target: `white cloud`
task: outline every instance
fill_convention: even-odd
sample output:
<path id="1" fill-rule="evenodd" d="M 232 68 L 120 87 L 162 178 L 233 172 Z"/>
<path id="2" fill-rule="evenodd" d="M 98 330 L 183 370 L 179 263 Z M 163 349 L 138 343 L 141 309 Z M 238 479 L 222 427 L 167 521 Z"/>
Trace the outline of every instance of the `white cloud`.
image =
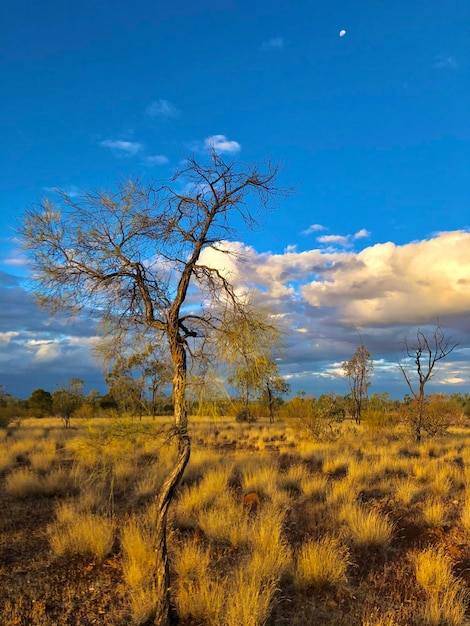
<path id="1" fill-rule="evenodd" d="M 30 345 L 38 345 L 36 352 L 35 350 L 34 360 L 42 362 L 49 362 L 54 361 L 61 356 L 61 349 L 59 344 L 56 342 L 43 341 L 45 342 L 31 342 Z"/>
<path id="2" fill-rule="evenodd" d="M 282 253 L 259 252 L 241 242 L 223 243 L 218 249 L 207 248 L 199 261 L 219 270 L 232 282 L 238 294 L 246 293 L 247 286 L 252 288 L 258 300 L 271 307 L 274 313 L 285 322 L 287 346 L 284 359 L 280 364 L 282 374 L 287 375 L 296 388 L 319 394 L 334 389 L 340 393 L 347 393 L 347 384 L 338 374 L 338 364 L 352 357 L 359 341 L 359 332 L 376 363 L 372 391 L 389 391 L 401 397 L 408 390 L 395 364 L 402 355 L 402 339 L 415 336 L 417 328 L 432 329 L 438 321 L 460 345 L 440 368 L 431 385 L 453 385 L 446 389 L 464 389 L 470 382 L 470 332 L 470 231 L 439 232 L 428 239 L 400 245 L 390 242 L 370 245 L 357 253 L 352 247 L 336 248 L 321 246 L 301 252 L 291 245 Z M 37 309 L 31 298 L 18 286 L 12 285 L 5 279 L 0 289 L 0 374 L 13 393 L 24 388 L 26 394 L 36 387 L 53 389 L 57 382 L 77 376 L 86 380 L 88 371 L 99 381 L 102 377 L 89 355 L 89 347 L 94 344 L 96 330 L 89 320 L 76 320 L 73 326 L 65 327 L 62 322 Z M 189 306 L 198 307 L 200 300 L 195 295 Z"/>
<path id="3" fill-rule="evenodd" d="M 433 68 L 438 69 L 453 69 L 457 68 L 457 61 L 455 56 L 451 55 L 438 55 L 435 59 L 433 66 Z"/>
<path id="4" fill-rule="evenodd" d="M 19 332 L 11 331 L 7 332 L 0 332 L 0 345 L 4 346 L 9 344 L 12 340 L 19 336 Z"/>
<path id="5" fill-rule="evenodd" d="M 352 246 L 353 242 L 357 240 L 362 238 L 366 238 L 370 236 L 370 232 L 364 228 L 352 235 L 350 234 L 344 236 L 342 235 L 323 235 L 316 238 L 319 243 L 326 244 L 334 245 L 335 244 L 346 247 L 348 246 Z"/>
<path id="6" fill-rule="evenodd" d="M 209 150 L 213 150 L 217 153 L 235 154 L 241 150 L 241 145 L 236 141 L 228 140 L 225 135 L 220 134 L 216 134 L 205 139 L 204 144 L 205 148 Z"/>
<path id="7" fill-rule="evenodd" d="M 319 243 L 334 244 L 338 244 L 344 246 L 350 245 L 351 236 L 331 235 L 324 235 L 316 238 Z"/>
<path id="8" fill-rule="evenodd" d="M 324 230 L 327 228 L 319 224 L 311 224 L 306 230 L 302 231 L 303 236 L 304 235 L 308 235 L 312 233 Z"/>
<path id="9" fill-rule="evenodd" d="M 356 254 L 350 254 L 323 272 L 323 276 L 303 286 L 302 294 L 309 303 L 315 306 L 336 306 L 341 320 L 351 324 L 365 324 L 420 323 L 446 316 L 470 313 L 470 277 L 468 269 L 470 262 L 470 233 L 462 231 L 447 232 L 430 239 L 398 246 L 390 242 L 369 247 Z"/>
<path id="10" fill-rule="evenodd" d="M 102 146 L 110 149 L 119 156 L 133 156 L 137 154 L 142 151 L 143 147 L 142 143 L 129 141 L 119 140 L 105 140 L 100 142 Z"/>
<path id="11" fill-rule="evenodd" d="M 163 155 L 154 155 L 152 156 L 146 156 L 144 160 L 145 165 L 149 166 L 147 167 L 152 167 L 158 165 L 164 165 L 169 163 L 169 158 Z"/>
<path id="12" fill-rule="evenodd" d="M 263 51 L 267 51 L 280 50 L 284 49 L 285 45 L 284 39 L 282 37 L 278 36 L 279 37 L 274 37 L 264 42 L 263 42 L 261 47 Z"/>
<path id="13" fill-rule="evenodd" d="M 370 237 L 370 232 L 364 228 L 360 230 L 353 235 L 353 239 L 356 240 L 362 238 L 366 238 Z"/>
<path id="14" fill-rule="evenodd" d="M 171 103 L 167 100 L 163 99 L 160 99 L 153 102 L 147 106 L 146 111 L 147 114 L 154 117 L 167 118 L 176 118 L 180 116 L 180 111 Z"/>

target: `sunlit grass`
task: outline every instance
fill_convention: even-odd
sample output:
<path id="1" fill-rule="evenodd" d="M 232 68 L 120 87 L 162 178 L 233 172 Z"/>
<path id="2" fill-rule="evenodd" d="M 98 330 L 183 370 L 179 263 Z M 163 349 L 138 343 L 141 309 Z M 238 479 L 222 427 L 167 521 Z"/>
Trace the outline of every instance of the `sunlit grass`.
<path id="1" fill-rule="evenodd" d="M 59 556 L 75 554 L 92 555 L 102 561 L 112 550 L 114 541 L 115 523 L 109 516 L 102 516 L 87 512 L 81 512 L 75 509 L 75 516 L 72 506 L 66 507 L 62 506 L 57 509 L 57 520 L 48 527 L 49 540 L 52 550 Z"/>
<path id="2" fill-rule="evenodd" d="M 348 525 L 352 537 L 357 544 L 363 547 L 378 548 L 386 548 L 390 544 L 394 534 L 394 526 L 387 516 L 373 509 L 368 509 L 362 505 L 351 503 L 342 507 L 340 515 L 340 519 Z"/>
<path id="3" fill-rule="evenodd" d="M 426 500 L 423 504 L 423 508 L 422 510 L 424 522 L 430 527 L 438 527 L 443 524 L 446 511 L 446 507 L 442 500 L 435 498 L 431 498 Z"/>
<path id="4" fill-rule="evenodd" d="M 425 550 L 417 552 L 412 555 L 412 559 L 415 569 L 416 578 L 419 584 L 429 593 L 435 593 L 444 591 L 452 585 L 454 578 L 452 571 L 452 562 L 450 558 L 443 549 L 438 549 L 430 548 Z"/>
<path id="5" fill-rule="evenodd" d="M 297 555 L 295 565 L 294 578 L 297 585 L 302 588 L 311 586 L 316 587 L 332 587 L 340 585 L 347 582 L 347 569 L 350 564 L 348 548 L 340 543 L 338 539 L 328 536 L 316 541 L 312 540 L 302 545 Z"/>
<path id="6" fill-rule="evenodd" d="M 410 506 L 418 497 L 421 492 L 422 492 L 422 488 L 411 478 L 407 478 L 405 479 L 396 479 L 394 485 L 395 483 L 395 497 L 402 505 L 406 506 Z"/>
<path id="7" fill-rule="evenodd" d="M 30 469 L 26 468 L 19 468 L 7 475 L 5 483 L 5 491 L 11 495 L 20 498 L 25 498 L 31 496 L 53 496 L 67 493 L 72 486 L 70 476 L 66 471 L 59 468 L 54 470 L 47 474 L 41 475 Z"/>

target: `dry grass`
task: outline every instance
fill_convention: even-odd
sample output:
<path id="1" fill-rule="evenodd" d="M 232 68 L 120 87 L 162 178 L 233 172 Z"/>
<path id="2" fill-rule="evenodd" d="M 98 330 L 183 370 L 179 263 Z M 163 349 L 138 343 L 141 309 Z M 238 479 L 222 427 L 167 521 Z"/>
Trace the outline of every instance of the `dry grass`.
<path id="1" fill-rule="evenodd" d="M 440 626 L 465 623 L 466 592 L 470 585 L 466 568 L 470 555 L 466 534 L 470 531 L 470 507 L 466 484 L 470 484 L 470 455 L 463 446 L 470 443 L 468 431 L 418 446 L 368 428 L 344 429 L 344 436 L 337 442 L 310 442 L 287 424 L 241 424 L 222 418 L 216 422 L 200 418 L 192 423 L 193 456 L 169 512 L 172 598 L 182 626 L 260 626 L 264 624 L 341 626 Z M 55 421 L 31 420 L 0 439 L 0 493 L 5 521 L 0 529 L 0 574 L 2 581 L 0 612 L 8 624 L 72 626 L 89 623 L 89 614 L 111 626 L 143 625 L 155 609 L 153 526 L 155 511 L 147 504 L 157 493 L 163 477 L 173 463 L 174 449 L 159 433 L 164 420 L 123 421 L 99 420 L 89 423 L 77 419 L 68 433 Z M 254 491 L 253 505 L 244 504 L 243 495 Z M 28 568 L 28 588 L 24 583 L 25 562 Z M 111 601 L 105 605 L 105 588 Z M 384 551 L 393 540 L 393 551 Z"/>
<path id="2" fill-rule="evenodd" d="M 11 472 L 7 477 L 5 483 L 5 491 L 11 495 L 20 498 L 24 498 L 32 496 L 46 496 L 51 497 L 67 493 L 71 488 L 73 484 L 69 475 L 66 471 L 59 468 L 44 475 L 39 474 L 32 470 L 27 468 L 20 468 Z"/>
<path id="3" fill-rule="evenodd" d="M 430 595 L 426 602 L 422 613 L 423 621 L 426 626 L 462 626 L 466 623 L 465 618 L 468 594 L 458 585 L 455 584 L 438 594 Z"/>
<path id="4" fill-rule="evenodd" d="M 49 541 L 52 549 L 58 556 L 78 554 L 85 555 L 92 555 L 101 561 L 111 552 L 114 544 L 115 522 L 107 516 L 99 515 L 88 512 L 80 512 L 73 509 L 73 505 L 67 506 L 62 505 L 57 512 L 57 520 L 48 526 Z"/>
<path id="5" fill-rule="evenodd" d="M 436 498 L 432 498 L 427 500 L 423 503 L 423 507 L 422 512 L 424 521 L 426 525 L 432 528 L 440 527 L 443 524 L 446 511 L 446 507 L 443 501 Z"/>
<path id="6" fill-rule="evenodd" d="M 373 509 L 368 509 L 364 506 L 352 503 L 342 507 L 340 515 L 341 520 L 346 523 L 354 540 L 359 546 L 373 548 L 385 548 L 389 546 L 393 537 L 394 531 L 394 526 L 387 516 Z"/>
<path id="7" fill-rule="evenodd" d="M 395 484 L 395 497 L 401 504 L 405 506 L 409 506 L 416 501 L 418 497 L 422 490 L 420 486 L 411 478 L 404 479 L 396 479 Z"/>
<path id="8" fill-rule="evenodd" d="M 129 599 L 132 617 L 134 624 L 145 624 L 154 613 L 158 598 L 157 599 L 153 574 L 156 568 L 156 555 L 154 547 L 155 543 L 151 525 L 144 516 L 140 517 L 132 516 L 127 522 L 122 531 L 121 536 L 123 577 L 129 588 Z"/>
<path id="9" fill-rule="evenodd" d="M 317 541 L 310 541 L 302 545 L 297 554 L 294 573 L 294 578 L 298 587 L 303 588 L 311 586 L 316 587 L 334 587 L 343 584 L 347 582 L 347 570 L 350 564 L 349 560 L 350 556 L 348 548 L 340 543 L 338 539 L 327 536 Z"/>
<path id="10" fill-rule="evenodd" d="M 423 621 L 426 626 L 461 626 L 464 621 L 468 593 L 464 588 L 461 580 L 454 576 L 452 570 L 452 561 L 449 555 L 442 549 L 428 549 L 412 555 L 417 581 L 426 592 L 427 598 L 422 613 Z"/>

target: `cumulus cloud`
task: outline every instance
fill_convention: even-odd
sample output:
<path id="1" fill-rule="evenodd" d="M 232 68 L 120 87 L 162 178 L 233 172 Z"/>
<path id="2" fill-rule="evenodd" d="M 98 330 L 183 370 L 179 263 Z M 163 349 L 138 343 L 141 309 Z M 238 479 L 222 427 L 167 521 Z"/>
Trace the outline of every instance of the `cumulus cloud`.
<path id="1" fill-rule="evenodd" d="M 30 344 L 38 347 L 35 350 L 34 359 L 36 362 L 40 362 L 44 363 L 54 361 L 61 356 L 61 351 L 60 346 L 58 343 L 50 341 L 42 341 L 40 342 L 33 342 Z"/>
<path id="2" fill-rule="evenodd" d="M 180 116 L 180 112 L 172 103 L 167 100 L 163 99 L 159 99 L 152 102 L 147 106 L 146 111 L 147 115 L 154 117 L 167 118 L 176 118 Z"/>
<path id="3" fill-rule="evenodd" d="M 105 140 L 100 142 L 101 146 L 111 149 L 116 156 L 134 156 L 143 150 L 143 144 L 137 142 L 122 140 Z"/>
<path id="4" fill-rule="evenodd" d="M 283 38 L 279 36 L 271 38 L 270 39 L 262 43 L 261 48 L 264 51 L 270 51 L 281 50 L 285 48 L 285 43 Z"/>
<path id="5" fill-rule="evenodd" d="M 470 350 L 464 347 L 470 345 L 470 231 L 439 232 L 428 239 L 399 245 L 389 242 L 371 245 L 357 252 L 351 248 L 318 247 L 302 251 L 291 246 L 281 253 L 260 252 L 240 242 L 222 243 L 216 248 L 204 249 L 200 263 L 220 270 L 240 295 L 250 288 L 258 301 L 270 306 L 285 326 L 287 347 L 280 368 L 296 388 L 323 394 L 333 389 L 347 394 L 347 386 L 337 365 L 353 356 L 361 337 L 376 362 L 372 390 L 397 392 L 402 396 L 407 390 L 396 363 L 402 355 L 403 339 L 415 337 L 417 328 L 432 330 L 438 321 L 460 345 L 439 369 L 434 383 L 460 388 L 470 383 Z M 13 393 L 17 393 L 15 386 L 29 382 L 28 395 L 32 386 L 53 389 L 57 381 L 74 377 L 103 379 L 93 362 L 89 349 L 95 340 L 95 325 L 88 320 L 80 319 L 70 326 L 38 309 L 16 278 L 0 273 L 0 377 Z M 363 228 L 350 237 L 366 236 Z M 200 300 L 195 296 L 189 305 L 197 307 Z"/>
<path id="6" fill-rule="evenodd" d="M 205 139 L 204 144 L 205 148 L 209 150 L 213 150 L 217 153 L 222 154 L 235 154 L 241 150 L 241 145 L 236 141 L 232 140 L 228 140 L 226 136 L 221 134 L 216 134 Z"/>
<path id="7" fill-rule="evenodd" d="M 350 323 L 384 324 L 395 323 L 417 323 L 445 316 L 460 314 L 470 311 L 470 278 L 468 272 L 470 260 L 470 234 L 465 232 L 440 233 L 433 239 L 397 246 L 391 242 L 370 247 L 359 252 L 350 263 L 346 262 L 330 269 L 327 282 L 314 280 L 303 288 L 304 297 L 312 304 L 336 305 L 339 309 L 342 319 Z"/>
<path id="8" fill-rule="evenodd" d="M 352 238 L 355 240 L 363 238 L 367 238 L 370 237 L 370 232 L 364 228 L 354 234 Z"/>

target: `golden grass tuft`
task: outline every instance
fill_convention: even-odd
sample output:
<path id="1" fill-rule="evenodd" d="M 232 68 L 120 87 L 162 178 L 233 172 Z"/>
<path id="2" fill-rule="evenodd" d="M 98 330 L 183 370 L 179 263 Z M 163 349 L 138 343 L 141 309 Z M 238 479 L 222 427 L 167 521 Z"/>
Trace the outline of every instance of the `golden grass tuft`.
<path id="1" fill-rule="evenodd" d="M 385 548 L 389 546 L 393 537 L 394 531 L 394 526 L 387 516 L 379 512 L 372 509 L 367 509 L 365 506 L 353 503 L 350 503 L 343 506 L 340 513 L 340 519 L 348 525 L 351 534 L 355 542 L 360 546 L 374 548 Z"/>
<path id="2" fill-rule="evenodd" d="M 327 536 L 317 541 L 312 540 L 302 545 L 297 555 L 295 566 L 294 577 L 295 583 L 299 588 L 314 587 L 334 587 L 343 584 L 347 582 L 347 570 L 350 563 L 349 558 L 350 554 L 348 548 L 340 543 L 338 539 Z"/>
<path id="3" fill-rule="evenodd" d="M 419 584 L 429 593 L 435 593 L 444 591 L 453 584 L 454 578 L 452 571 L 452 562 L 450 558 L 443 549 L 436 549 L 430 548 L 413 554 L 411 558 L 414 565 L 416 578 Z"/>
<path id="4" fill-rule="evenodd" d="M 176 545 L 172 553 L 172 560 L 173 568 L 180 582 L 187 581 L 195 581 L 204 576 L 210 564 L 210 554 L 209 550 L 193 539 L 187 539 Z"/>
<path id="5" fill-rule="evenodd" d="M 413 479 L 409 477 L 405 479 L 396 479 L 394 484 L 395 488 L 395 497 L 402 505 L 407 506 L 411 505 L 415 501 L 422 490 L 416 483 Z"/>
<path id="6" fill-rule="evenodd" d="M 225 578 L 216 578 L 207 573 L 204 577 L 194 581 L 180 581 L 176 586 L 174 593 L 174 600 L 178 615 L 181 619 L 186 620 L 192 619 L 196 623 L 202 623 L 211 626 L 224 626 L 225 605 L 227 589 L 226 588 L 227 584 Z"/>
<path id="7" fill-rule="evenodd" d="M 452 570 L 452 560 L 443 547 L 439 549 L 429 548 L 420 552 L 414 553 L 411 558 L 414 565 L 416 578 L 427 594 L 427 598 L 422 613 L 423 621 L 426 626 L 461 626 L 464 622 L 468 593 L 464 588 L 462 581 L 454 576 Z"/>
<path id="8" fill-rule="evenodd" d="M 13 469 L 16 463 L 16 456 L 12 453 L 11 449 L 4 445 L 0 448 L 0 474 L 7 471 Z"/>
<path id="9" fill-rule="evenodd" d="M 107 516 L 98 515 L 88 512 L 79 512 L 72 504 L 68 505 L 62 504 L 57 509 L 57 518 L 55 522 L 49 525 L 48 530 L 50 544 L 54 552 L 59 556 L 74 554 L 92 555 L 101 561 L 112 551 L 114 542 L 115 522 Z"/>
<path id="10" fill-rule="evenodd" d="M 35 471 L 25 468 L 19 468 L 7 475 L 5 483 L 5 491 L 11 495 L 20 498 L 25 498 L 31 496 L 45 496 L 49 497 L 66 493 L 71 487 L 71 480 L 69 475 L 66 471 L 59 468 L 44 475 L 38 475 Z"/>
<path id="11" fill-rule="evenodd" d="M 423 508 L 422 510 L 424 522 L 425 522 L 427 526 L 434 528 L 441 526 L 443 524 L 446 511 L 445 505 L 440 499 L 434 498 L 426 500 L 423 504 Z"/>
<path id="12" fill-rule="evenodd" d="M 260 626 L 266 623 L 269 616 L 278 581 L 273 575 L 266 578 L 260 577 L 258 571 L 252 569 L 249 563 L 240 566 L 236 572 L 230 585 L 231 592 L 229 592 L 225 609 L 225 615 L 222 622 L 223 626 Z"/>
<path id="13" fill-rule="evenodd" d="M 465 619 L 468 595 L 459 585 L 454 583 L 452 586 L 438 594 L 430 595 L 425 604 L 423 612 L 423 621 L 426 626 L 461 626 L 466 623 Z"/>

